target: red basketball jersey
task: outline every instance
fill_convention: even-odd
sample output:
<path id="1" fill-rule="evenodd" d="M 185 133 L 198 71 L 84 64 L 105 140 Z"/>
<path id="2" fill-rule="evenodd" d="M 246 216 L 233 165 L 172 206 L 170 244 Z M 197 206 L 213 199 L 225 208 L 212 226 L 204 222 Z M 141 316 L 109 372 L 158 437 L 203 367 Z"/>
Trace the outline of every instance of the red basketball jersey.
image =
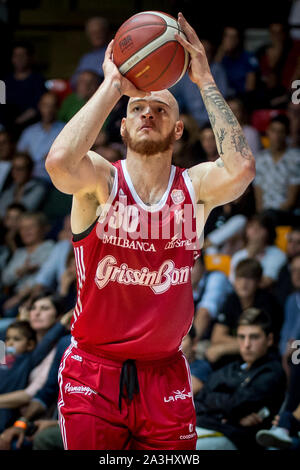
<path id="1" fill-rule="evenodd" d="M 126 168 L 126 159 L 113 164 L 116 170 L 113 188 L 110 196 L 92 230 L 82 239 L 78 241 L 73 240 L 77 270 L 77 301 L 74 313 L 71 330 L 78 347 L 90 353 L 120 359 L 134 359 L 145 360 L 165 357 L 178 351 L 182 340 L 189 330 L 193 320 L 194 308 L 191 281 L 191 271 L 195 260 L 199 253 L 199 245 L 196 230 L 196 211 L 193 187 L 186 170 L 172 166 L 168 186 L 159 204 L 148 206 L 138 197 Z"/>

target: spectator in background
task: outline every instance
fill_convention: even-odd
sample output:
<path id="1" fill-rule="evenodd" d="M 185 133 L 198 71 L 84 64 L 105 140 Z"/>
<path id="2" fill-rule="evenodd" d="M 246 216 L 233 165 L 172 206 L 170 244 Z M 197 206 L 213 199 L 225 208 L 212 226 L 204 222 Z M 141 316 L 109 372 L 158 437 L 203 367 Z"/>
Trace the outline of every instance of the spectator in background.
<path id="1" fill-rule="evenodd" d="M 3 217 L 8 206 L 13 203 L 22 203 L 28 211 L 34 211 L 40 208 L 45 198 L 47 192 L 47 188 L 44 182 L 39 179 L 32 177 L 34 163 L 30 155 L 24 152 L 16 152 L 12 160 L 11 176 L 12 180 L 11 184 L 0 194 L 0 216 Z"/>
<path id="2" fill-rule="evenodd" d="M 228 99 L 227 98 L 227 102 L 242 128 L 248 143 L 254 155 L 256 155 L 261 148 L 262 148 L 260 136 L 259 132 L 252 126 L 248 124 L 248 119 L 245 106 L 242 100 L 236 97 L 232 97 Z"/>
<path id="3" fill-rule="evenodd" d="M 280 352 L 283 358 L 283 364 L 287 373 L 289 373 L 289 361 L 291 356 L 294 351 L 292 344 L 295 340 L 300 340 L 300 253 L 291 260 L 291 279 L 294 292 L 287 297 L 284 308 L 284 320 L 281 332 L 280 341 Z"/>
<path id="4" fill-rule="evenodd" d="M 300 376 L 299 357 L 300 349 L 295 350 L 295 355 L 297 359 L 297 363 L 290 363 L 290 374 L 286 399 L 283 404 L 278 415 L 276 415 L 272 423 L 273 425 L 271 429 L 263 429 L 258 432 L 255 439 L 260 446 L 274 448 L 278 449 L 299 450 L 300 446 L 300 402 L 299 398 L 300 382 Z"/>
<path id="5" fill-rule="evenodd" d="M 69 312 L 58 319 L 63 312 L 63 306 L 60 299 L 48 293 L 45 293 L 34 300 L 29 311 L 29 323 L 36 335 L 36 340 L 39 347 L 38 353 L 38 357 L 33 357 L 33 363 L 27 358 L 16 359 L 14 366 L 11 371 L 13 373 L 7 375 L 7 380 L 2 380 L 1 386 L 2 392 L 0 395 L 0 408 L 3 412 L 1 415 L 1 431 L 12 423 L 19 408 L 28 404 L 37 391 L 43 386 L 46 381 L 49 370 L 55 354 L 55 346 L 60 337 L 68 332 L 64 329 L 69 323 L 71 313 Z M 4 413 L 4 409 L 13 410 L 13 413 L 10 412 Z M 23 367 L 19 362 L 23 361 Z"/>
<path id="6" fill-rule="evenodd" d="M 102 68 L 102 64 L 104 59 L 105 51 L 109 40 L 110 30 L 109 21 L 105 18 L 97 16 L 98 17 L 92 17 L 87 20 L 85 27 L 85 31 L 93 50 L 90 52 L 82 56 L 72 77 L 71 78 L 71 84 L 73 89 L 75 89 L 78 76 L 79 73 L 86 70 L 94 71 L 97 74 L 103 75 Z"/>
<path id="7" fill-rule="evenodd" d="M 274 286 L 274 293 L 277 297 L 281 304 L 284 305 L 287 297 L 292 293 L 293 289 L 291 278 L 291 262 L 295 256 L 300 255 L 300 226 L 294 226 L 291 230 L 287 235 L 287 240 L 286 251 L 287 261 L 280 270 L 277 282 Z"/>
<path id="8" fill-rule="evenodd" d="M 209 123 L 206 123 L 201 127 L 199 135 L 201 145 L 204 153 L 203 157 L 203 161 L 209 161 L 213 162 L 219 158 L 219 156 L 215 138 L 214 133 Z"/>
<path id="9" fill-rule="evenodd" d="M 189 78 L 187 72 L 182 79 L 170 89 L 171 93 L 174 95 L 178 102 L 180 112 L 184 114 L 190 114 L 197 121 L 199 126 L 202 126 L 209 121 L 208 115 L 198 88 Z M 204 47 L 213 77 L 220 91 L 225 98 L 228 94 L 228 82 L 226 73 L 223 67 L 220 63 L 215 62 L 214 55 L 215 53 L 214 46 L 211 40 L 207 39 L 202 39 L 202 43 Z"/>
<path id="10" fill-rule="evenodd" d="M 6 212 L 4 216 L 2 225 L 0 229 L 0 272 L 2 271 L 16 250 L 18 248 L 22 246 L 22 242 L 19 235 L 19 228 L 20 216 L 26 211 L 25 207 L 21 204 L 17 203 L 13 203 L 7 207 Z M 0 279 L 0 287 L 2 281 Z"/>
<path id="11" fill-rule="evenodd" d="M 256 54 L 259 62 L 260 70 L 260 76 L 261 82 L 258 86 L 258 95 L 264 101 L 269 99 L 269 106 L 267 106 L 268 100 L 264 106 L 266 107 L 279 108 L 285 107 L 288 101 L 288 95 L 286 86 L 284 86 L 284 76 L 287 67 L 295 69 L 295 65 L 290 64 L 289 54 L 293 46 L 293 42 L 289 35 L 288 25 L 281 22 L 271 22 L 269 28 L 270 42 L 259 49 Z"/>
<path id="12" fill-rule="evenodd" d="M 28 152 L 32 157 L 34 161 L 34 168 L 33 175 L 40 178 L 44 179 L 49 182 L 49 176 L 45 169 L 45 159 L 53 142 L 64 126 L 64 123 L 57 121 L 58 103 L 58 96 L 51 92 L 45 92 L 39 100 L 38 107 L 40 112 L 41 120 L 38 122 L 26 128 L 21 135 L 17 145 L 17 150 L 23 152 Z"/>
<path id="13" fill-rule="evenodd" d="M 2 272 L 2 282 L 4 286 L 10 290 L 10 296 L 2 306 L 2 314 L 7 317 L 14 317 L 17 313 L 17 308 L 23 299 L 23 289 L 27 292 L 28 287 L 34 285 L 37 272 L 40 267 L 48 258 L 54 245 L 53 241 L 44 239 L 48 229 L 46 217 L 41 213 L 24 213 L 20 219 L 20 235 L 24 247 L 17 249 L 6 267 Z M 0 325 L 4 321 L 0 319 Z"/>
<path id="14" fill-rule="evenodd" d="M 203 255 L 203 253 L 196 261 L 192 271 L 192 279 L 193 293 L 195 308 L 195 315 L 193 324 L 196 332 L 196 341 L 203 339 L 209 328 L 212 322 L 216 317 L 224 297 L 230 292 L 232 291 L 232 287 L 225 274 L 219 271 L 206 271 Z"/>
<path id="15" fill-rule="evenodd" d="M 273 295 L 265 289 L 261 289 L 260 285 L 262 277 L 262 268 L 259 262 L 254 259 L 244 259 L 237 264 L 235 271 L 234 292 L 228 294 L 219 310 L 211 335 L 211 346 L 206 351 L 206 357 L 210 363 L 212 369 L 217 369 L 236 358 L 238 351 L 238 342 L 236 336 L 238 322 L 242 312 L 249 308 L 256 308 L 261 309 L 269 314 L 272 325 L 272 330 L 274 334 L 274 345 L 278 345 L 279 338 L 283 317 L 283 311 L 279 303 Z"/>
<path id="16" fill-rule="evenodd" d="M 269 316 L 261 310 L 250 308 L 243 312 L 238 322 L 237 335 L 240 355 L 242 360 L 235 361 L 212 373 L 198 394 L 194 397 L 197 419 L 197 450 L 244 450 L 257 449 L 255 437 L 260 428 L 270 423 L 270 419 L 263 420 L 259 413 L 263 407 L 268 408 L 270 417 L 277 413 L 285 395 L 286 385 L 285 375 L 277 356 L 272 352 L 273 334 Z M 212 437 L 200 437 L 210 435 Z"/>
<path id="17" fill-rule="evenodd" d="M 87 70 L 83 70 L 78 73 L 76 82 L 75 91 L 69 95 L 64 99 L 58 112 L 58 119 L 64 122 L 68 122 L 79 110 L 91 97 L 95 92 L 101 83 L 102 77 L 97 73 L 93 71 Z"/>
<path id="18" fill-rule="evenodd" d="M 0 130 L 0 193 L 3 191 L 9 181 L 9 177 L 11 168 L 11 160 L 14 152 L 15 146 L 10 133 L 4 130 Z"/>
<path id="19" fill-rule="evenodd" d="M 43 77 L 39 72 L 35 71 L 33 66 L 34 58 L 34 49 L 32 44 L 22 41 L 14 43 L 12 51 L 11 61 L 13 68 L 13 72 L 4 79 L 6 86 L 6 101 L 7 105 L 3 111 L 4 116 L 2 120 L 5 124 L 7 128 L 12 130 L 18 136 L 21 130 L 36 120 L 38 116 L 38 103 L 45 90 Z"/>
<path id="20" fill-rule="evenodd" d="M 258 153 L 256 157 L 256 176 L 253 183 L 254 187 L 256 203 L 256 211 L 268 210 L 273 217 L 276 225 L 289 225 L 294 222 L 293 210 L 296 204 L 300 185 L 300 150 L 295 148 L 287 148 L 287 137 L 289 133 L 289 122 L 287 117 L 280 115 L 273 118 L 268 126 L 267 133 L 270 143 L 269 148 Z"/>
<path id="21" fill-rule="evenodd" d="M 274 223 L 272 218 L 266 214 L 262 213 L 253 216 L 248 222 L 246 228 L 246 247 L 238 251 L 232 256 L 230 272 L 229 278 L 233 283 L 235 278 L 234 272 L 237 265 L 242 259 L 249 258 L 253 258 L 257 260 L 261 263 L 263 270 L 263 275 L 261 283 L 261 287 L 271 287 L 274 282 L 277 281 L 280 270 L 285 263 L 287 258 L 284 252 L 274 245 L 276 234 Z"/>
<path id="22" fill-rule="evenodd" d="M 215 57 L 215 61 L 221 64 L 226 71 L 229 84 L 229 94 L 239 95 L 243 95 L 248 92 L 255 90 L 256 84 L 256 74 L 258 67 L 258 63 L 256 57 L 252 54 L 244 49 L 243 40 L 243 33 L 241 29 L 233 25 L 229 25 L 224 28 L 221 43 L 218 49 Z"/>
<path id="23" fill-rule="evenodd" d="M 189 364 L 191 375 L 192 389 L 193 395 L 197 394 L 200 390 L 204 383 L 202 379 L 205 372 L 203 365 L 203 360 L 196 359 L 195 348 L 196 344 L 195 340 L 196 336 L 196 332 L 194 326 L 192 325 L 187 335 L 182 339 L 181 349 L 187 360 Z M 207 375 L 209 375 L 211 371 L 208 366 Z M 200 371 L 198 370 L 200 365 Z"/>
<path id="24" fill-rule="evenodd" d="M 199 127 L 196 120 L 190 115 L 186 114 L 181 114 L 180 117 L 184 124 L 184 129 L 182 137 L 174 144 L 173 158 L 172 162 L 173 164 L 182 168 L 189 168 L 194 165 L 200 162 L 202 150 L 199 140 Z"/>
<path id="25" fill-rule="evenodd" d="M 61 284 L 61 279 L 67 268 L 68 257 L 73 248 L 71 243 L 72 235 L 70 223 L 70 215 L 67 215 L 64 219 L 63 226 L 58 235 L 58 240 L 51 251 L 51 255 L 40 267 L 36 274 L 34 285 L 28 287 L 27 291 L 23 289 L 23 296 L 28 298 L 26 303 L 30 304 L 33 298 L 38 295 L 46 289 L 58 292 Z"/>
<path id="26" fill-rule="evenodd" d="M 12 447 L 17 449 L 21 447 L 23 443 L 27 446 L 28 442 L 25 436 L 28 425 L 33 422 L 34 418 L 43 418 L 34 422 L 38 427 L 33 436 L 33 450 L 59 450 L 63 450 L 63 445 L 57 418 L 57 406 L 55 406 L 55 410 L 53 418 L 50 422 L 47 419 L 47 429 L 52 428 L 48 433 L 45 428 L 45 418 L 50 417 L 48 412 L 54 404 L 57 405 L 58 392 L 59 390 L 57 377 L 60 363 L 64 352 L 70 344 L 71 339 L 71 335 L 66 335 L 58 342 L 55 355 L 46 381 L 42 388 L 38 390 L 29 403 L 25 411 L 18 421 L 22 421 L 26 424 L 22 427 L 14 426 L 9 427 L 1 434 L 0 445 L 0 450 L 10 450 Z M 45 443 L 45 434 L 48 436 L 47 445 Z M 41 429 L 42 424 L 44 424 L 43 431 Z M 49 439 L 49 432 L 51 433 L 51 439 Z M 15 446 L 13 441 L 17 439 Z M 49 446 L 51 443 L 51 449 Z"/>

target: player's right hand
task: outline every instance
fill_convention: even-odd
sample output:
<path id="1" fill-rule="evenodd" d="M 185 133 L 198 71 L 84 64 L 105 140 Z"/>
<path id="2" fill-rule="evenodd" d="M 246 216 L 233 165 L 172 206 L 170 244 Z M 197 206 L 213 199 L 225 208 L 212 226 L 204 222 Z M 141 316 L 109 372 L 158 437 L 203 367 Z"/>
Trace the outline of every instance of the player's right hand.
<path id="1" fill-rule="evenodd" d="M 121 95 L 125 95 L 131 97 L 143 97 L 149 95 L 149 93 L 138 89 L 127 79 L 121 74 L 116 66 L 113 61 L 113 39 L 109 44 L 106 50 L 105 55 L 104 61 L 102 66 L 104 74 L 104 78 L 111 81 L 111 82 L 119 91 Z"/>

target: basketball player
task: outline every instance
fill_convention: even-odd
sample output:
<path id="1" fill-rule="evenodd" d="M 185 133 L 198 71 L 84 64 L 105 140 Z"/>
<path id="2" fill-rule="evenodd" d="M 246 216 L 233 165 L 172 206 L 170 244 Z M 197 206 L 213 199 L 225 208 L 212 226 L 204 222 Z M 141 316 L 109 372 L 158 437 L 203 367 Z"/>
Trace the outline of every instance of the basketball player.
<path id="1" fill-rule="evenodd" d="M 209 213 L 216 206 L 230 202 L 242 194 L 255 176 L 254 160 L 239 124 L 214 83 L 203 47 L 194 30 L 179 13 L 178 20 L 188 40 L 177 38 L 191 55 L 190 77 L 198 86 L 207 109 L 218 146 L 220 158 L 215 162 L 202 163 L 186 170 L 171 166 L 173 144 L 183 134 L 183 123 L 179 119 L 178 104 L 169 91 L 146 93 L 138 90 L 120 74 L 112 60 L 112 42 L 108 45 L 103 66 L 105 79 L 94 95 L 63 129 L 55 141 L 47 158 L 46 167 L 55 186 L 64 193 L 73 194 L 71 221 L 77 269 L 78 294 L 72 325 L 72 343 L 63 356 L 59 373 L 59 399 L 60 425 L 65 449 L 140 449 L 196 449 L 195 414 L 188 365 L 180 349 L 182 339 L 189 330 L 193 320 L 193 303 L 191 281 L 191 270 L 199 249 L 195 243 L 196 221 L 200 232 Z M 112 164 L 90 150 L 105 120 L 122 95 L 130 96 L 126 116 L 121 123 L 121 134 L 127 146 L 126 159 Z M 196 203 L 201 204 L 203 217 L 196 220 Z M 141 236 L 148 229 L 148 237 Z"/>

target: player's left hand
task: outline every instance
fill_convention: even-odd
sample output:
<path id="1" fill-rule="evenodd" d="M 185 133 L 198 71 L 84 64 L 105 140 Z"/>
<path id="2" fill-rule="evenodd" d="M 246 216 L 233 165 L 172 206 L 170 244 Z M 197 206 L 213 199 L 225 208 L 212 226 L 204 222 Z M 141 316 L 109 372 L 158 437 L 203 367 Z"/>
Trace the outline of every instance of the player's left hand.
<path id="1" fill-rule="evenodd" d="M 197 35 L 195 31 L 192 27 L 186 20 L 181 12 L 178 12 L 178 22 L 180 27 L 186 36 L 187 40 L 186 41 L 183 37 L 176 34 L 175 36 L 179 43 L 189 52 L 190 56 L 190 61 L 189 76 L 192 82 L 196 83 L 198 86 L 202 86 L 205 81 L 209 81 L 213 80 L 204 47 Z"/>

